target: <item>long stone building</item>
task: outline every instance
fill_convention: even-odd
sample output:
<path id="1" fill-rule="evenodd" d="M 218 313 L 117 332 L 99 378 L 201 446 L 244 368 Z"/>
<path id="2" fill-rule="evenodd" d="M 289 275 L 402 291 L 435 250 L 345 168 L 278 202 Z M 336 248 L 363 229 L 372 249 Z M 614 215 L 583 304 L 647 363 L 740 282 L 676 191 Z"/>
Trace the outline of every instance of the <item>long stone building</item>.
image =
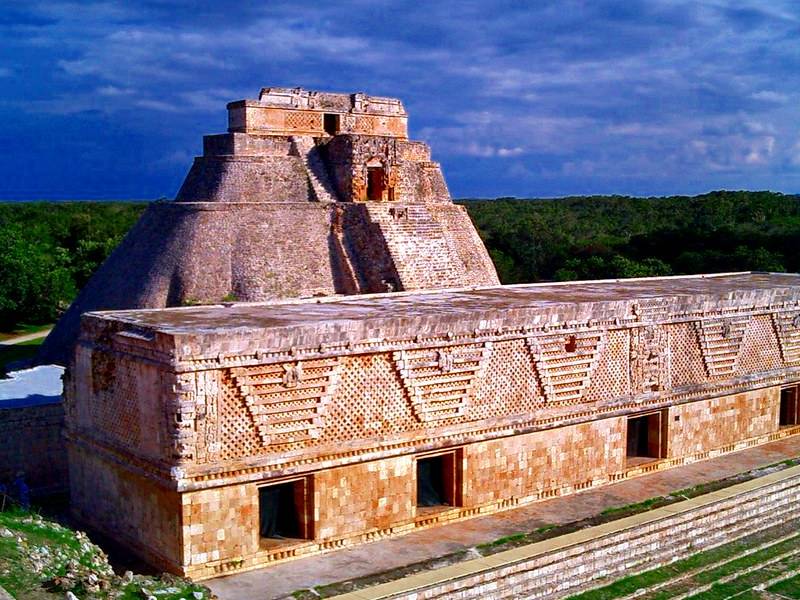
<path id="1" fill-rule="evenodd" d="M 237 164 L 237 152 L 286 138 L 289 124 L 307 134 L 320 154 L 324 169 L 307 167 L 295 175 L 314 193 L 288 211 L 257 208 L 260 219 L 278 218 L 294 210 L 320 216 L 319 241 L 339 239 L 316 259 L 327 261 L 322 271 L 307 271 L 305 258 L 290 253 L 274 254 L 275 268 L 302 277 L 299 290 L 327 294 L 337 291 L 329 276 L 336 264 L 332 256 L 348 256 L 353 291 L 382 293 L 85 313 L 64 382 L 72 509 L 86 523 L 123 541 L 151 563 L 199 579 L 249 569 L 566 494 L 800 433 L 800 275 L 744 273 L 563 284 L 499 285 L 487 254 L 463 211 L 451 204 L 438 168 L 428 160 L 405 159 L 405 114 L 397 101 L 380 99 L 365 105 L 361 96 L 317 95 L 292 89 L 262 93 L 262 100 L 229 104 L 232 134 L 206 139 L 206 156 L 196 160 L 175 206 L 189 189 L 221 194 L 205 208 L 156 209 L 221 214 L 239 210 L 235 193 L 209 172 L 248 180 L 252 160 Z M 368 223 L 371 243 L 357 245 L 358 236 L 337 238 Z M 235 269 L 218 271 L 212 262 L 205 277 L 226 279 Z M 354 134 L 365 114 L 370 120 L 370 137 Z M 229 236 L 205 241 L 224 254 Z M 359 215 L 351 231 L 334 215 Z M 311 182 L 311 173 L 327 173 L 329 183 Z M 326 188 L 336 190 L 335 200 L 320 202 Z M 403 180 L 438 182 L 407 187 Z M 314 244 L 301 228 L 301 246 Z M 439 190 L 434 196 L 415 195 L 419 190 Z M 291 237 L 276 233 L 279 246 Z"/>

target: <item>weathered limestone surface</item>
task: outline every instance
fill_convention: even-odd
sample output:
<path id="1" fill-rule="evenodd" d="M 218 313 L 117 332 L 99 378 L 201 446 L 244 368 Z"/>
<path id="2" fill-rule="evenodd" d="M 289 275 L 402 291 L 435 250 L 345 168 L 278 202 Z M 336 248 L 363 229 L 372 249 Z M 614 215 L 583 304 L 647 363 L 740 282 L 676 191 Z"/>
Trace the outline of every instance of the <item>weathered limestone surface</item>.
<path id="1" fill-rule="evenodd" d="M 195 159 L 174 202 L 154 203 L 85 287 L 42 346 L 40 361 L 65 364 L 77 337 L 81 313 L 92 310 L 150 308 L 216 303 L 226 299 L 248 301 L 499 284 L 496 271 L 464 208 L 453 204 L 438 163 L 432 162 L 428 145 L 407 139 L 407 116 L 400 100 L 356 94 L 328 94 L 297 89 L 265 88 L 258 99 L 229 103 L 229 132 L 204 137 L 203 155 Z"/>
<path id="2" fill-rule="evenodd" d="M 96 474 L 110 490 L 132 480 L 126 495 L 180 497 L 181 525 L 129 533 L 142 555 L 174 571 L 204 578 L 512 507 L 800 433 L 797 419 L 787 424 L 779 414 L 785 389 L 800 383 L 800 275 L 745 273 L 723 275 L 498 287 L 86 314 L 65 390 L 69 444 L 77 469 Z M 280 542 L 258 536 L 260 486 L 292 481 L 303 524 L 303 538 Z M 429 456 L 446 456 L 453 501 L 434 510 L 417 506 L 417 462 Z M 114 494 L 106 494 L 107 508 L 88 511 L 91 477 L 73 478 L 73 501 L 81 516 L 100 529 L 115 530 Z M 631 432 L 646 423 L 645 450 L 631 450 Z M 149 553 L 148 547 L 181 547 L 179 554 Z"/>
<path id="3" fill-rule="evenodd" d="M 59 403 L 0 409 L 0 482 L 11 483 L 21 472 L 25 482 L 31 489 L 33 495 L 44 495 L 66 491 L 68 484 L 68 474 L 67 459 L 62 434 L 64 423 L 64 406 Z"/>
<path id="4" fill-rule="evenodd" d="M 800 518 L 800 477 L 795 476 L 714 502 L 686 508 L 668 516 L 623 528 L 608 535 L 602 535 L 587 542 L 580 542 L 494 567 L 486 566 L 475 573 L 453 577 L 447 581 L 419 587 L 411 591 L 392 594 L 392 600 L 451 600 L 523 598 L 546 600 L 567 597 L 584 589 L 603 585 L 617 578 L 656 568 L 762 530 Z M 372 590 L 366 589 L 361 597 L 368 597 Z M 497 561 L 502 555 L 494 555 Z M 349 594 L 341 597 L 351 599 Z"/>

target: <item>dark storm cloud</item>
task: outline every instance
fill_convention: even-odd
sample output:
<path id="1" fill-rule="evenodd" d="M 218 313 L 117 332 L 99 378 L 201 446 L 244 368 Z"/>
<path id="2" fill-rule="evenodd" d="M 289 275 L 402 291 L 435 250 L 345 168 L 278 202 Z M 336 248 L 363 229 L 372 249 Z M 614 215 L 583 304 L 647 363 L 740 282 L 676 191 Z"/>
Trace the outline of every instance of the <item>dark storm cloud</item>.
<path id="1" fill-rule="evenodd" d="M 557 195 L 573 193 L 690 193 L 715 188 L 766 188 L 796 192 L 800 167 L 800 120 L 798 110 L 799 12 L 792 2 L 664 1 L 381 3 L 355 0 L 332 3 L 260 2 L 19 2 L 0 8 L 0 197 L 149 197 L 174 194 L 193 154 L 199 151 L 200 135 L 225 129 L 224 105 L 229 100 L 255 96 L 262 85 L 281 85 L 401 96 L 410 112 L 412 136 L 429 140 L 455 195 Z"/>

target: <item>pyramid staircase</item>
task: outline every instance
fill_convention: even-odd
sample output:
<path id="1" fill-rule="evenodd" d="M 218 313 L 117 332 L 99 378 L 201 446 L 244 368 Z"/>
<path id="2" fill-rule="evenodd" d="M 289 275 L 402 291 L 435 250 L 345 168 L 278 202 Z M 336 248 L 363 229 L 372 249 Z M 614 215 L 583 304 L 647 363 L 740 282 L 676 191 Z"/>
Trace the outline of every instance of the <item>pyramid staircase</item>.
<path id="1" fill-rule="evenodd" d="M 402 290 L 433 288 L 455 287 L 465 280 L 466 269 L 460 257 L 456 255 L 447 240 L 445 231 L 424 205 L 377 203 L 366 203 L 367 211 L 370 219 L 379 229 L 384 239 L 400 279 L 400 285 Z"/>
<path id="2" fill-rule="evenodd" d="M 336 192 L 332 185 L 325 165 L 320 154 L 316 149 L 316 145 L 313 136 L 291 136 L 291 140 L 294 150 L 302 160 L 306 170 L 307 175 L 315 195 L 319 202 L 328 203 L 336 202 L 337 198 Z"/>

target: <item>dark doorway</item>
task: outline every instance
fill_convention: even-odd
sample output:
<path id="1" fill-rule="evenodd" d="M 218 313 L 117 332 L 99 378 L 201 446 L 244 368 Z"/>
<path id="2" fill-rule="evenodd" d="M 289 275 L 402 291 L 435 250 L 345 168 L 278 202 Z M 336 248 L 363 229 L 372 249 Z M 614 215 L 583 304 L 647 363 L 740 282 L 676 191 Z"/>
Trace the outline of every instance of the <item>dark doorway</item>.
<path id="1" fill-rule="evenodd" d="M 324 131 L 328 134 L 332 136 L 337 135 L 339 128 L 339 115 L 335 114 L 324 114 L 323 121 Z"/>
<path id="2" fill-rule="evenodd" d="M 800 424 L 798 409 L 798 386 L 781 389 L 780 401 L 779 424 L 780 427 L 794 426 Z"/>
<path id="3" fill-rule="evenodd" d="M 430 457 L 417 459 L 417 507 L 443 507 L 456 505 L 456 468 L 455 453 L 451 453 Z"/>
<path id="4" fill-rule="evenodd" d="M 627 418 L 626 456 L 628 465 L 631 466 L 665 457 L 664 446 L 665 436 L 662 431 L 662 415 L 659 411 L 645 416 Z"/>
<path id="5" fill-rule="evenodd" d="M 259 505 L 260 537 L 275 539 L 292 539 L 305 538 L 304 516 L 305 510 L 305 488 L 303 479 L 285 483 L 272 485 L 259 488 Z"/>
<path id="6" fill-rule="evenodd" d="M 367 200 L 379 201 L 383 200 L 384 186 L 384 169 L 381 167 L 367 167 Z"/>

